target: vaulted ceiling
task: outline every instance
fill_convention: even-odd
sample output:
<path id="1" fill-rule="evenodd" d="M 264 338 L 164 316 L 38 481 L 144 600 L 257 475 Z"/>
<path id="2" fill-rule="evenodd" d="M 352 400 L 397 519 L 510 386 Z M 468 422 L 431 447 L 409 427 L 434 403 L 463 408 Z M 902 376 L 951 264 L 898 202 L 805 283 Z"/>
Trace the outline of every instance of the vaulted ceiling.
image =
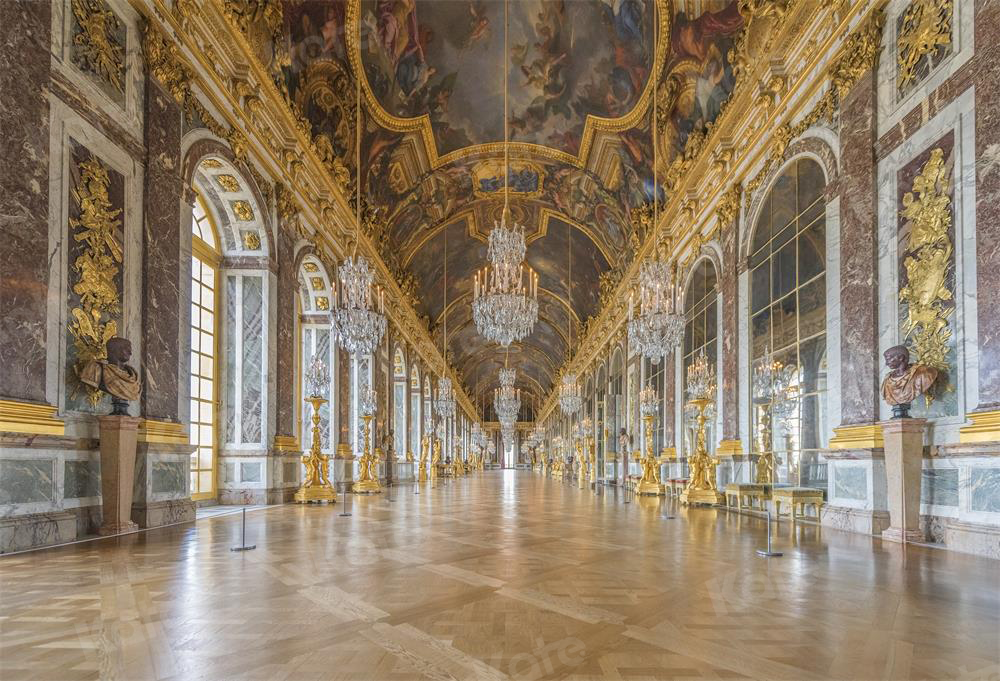
<path id="1" fill-rule="evenodd" d="M 527 229 L 527 262 L 540 276 L 540 316 L 532 335 L 510 349 L 509 363 L 518 369 L 518 385 L 526 392 L 525 403 L 542 400 L 551 390 L 580 324 L 598 311 L 601 275 L 611 280 L 633 257 L 640 234 L 637 217 L 652 198 L 652 73 L 660 73 L 660 173 L 682 151 L 690 133 L 705 131 L 732 90 L 733 76 L 728 54 L 744 22 L 733 0 L 509 0 L 509 53 L 505 59 L 503 44 L 504 2 L 495 0 L 285 0 L 284 21 L 289 61 L 283 72 L 290 99 L 310 123 L 317 147 L 327 154 L 331 169 L 355 169 L 354 74 L 363 69 L 362 194 L 370 215 L 365 228 L 440 342 L 447 321 L 448 353 L 470 396 L 486 406 L 507 355 L 500 347 L 485 342 L 471 320 L 471 277 L 486 260 L 486 239 L 501 210 L 503 190 L 503 67 L 509 71 L 510 191 L 513 215 Z M 654 48 L 654 16 L 660 16 L 659 48 Z"/>

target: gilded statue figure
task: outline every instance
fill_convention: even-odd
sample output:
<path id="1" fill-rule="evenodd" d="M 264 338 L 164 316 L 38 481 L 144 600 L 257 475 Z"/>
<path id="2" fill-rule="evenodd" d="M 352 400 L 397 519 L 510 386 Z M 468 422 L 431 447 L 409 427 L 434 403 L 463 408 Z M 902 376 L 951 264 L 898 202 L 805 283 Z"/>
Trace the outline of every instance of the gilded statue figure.
<path id="1" fill-rule="evenodd" d="M 424 436 L 421 440 L 421 445 L 419 461 L 418 480 L 420 482 L 426 481 L 427 477 L 427 468 L 429 452 L 429 436 Z"/>
<path id="2" fill-rule="evenodd" d="M 881 388 L 883 398 L 888 404 L 893 406 L 893 418 L 908 418 L 910 404 L 918 397 L 926 393 L 932 387 L 938 376 L 938 369 L 923 364 L 911 364 L 909 351 L 906 346 L 898 345 L 887 349 L 884 354 L 885 363 L 890 370 L 884 379 Z"/>
<path id="3" fill-rule="evenodd" d="M 131 359 L 132 349 L 130 341 L 120 337 L 112 337 L 106 342 L 106 360 L 91 360 L 83 365 L 79 374 L 80 381 L 86 385 L 101 390 L 111 396 L 112 408 L 111 415 L 128 416 L 128 402 L 139 399 L 142 385 L 138 373 L 126 363 Z"/>
<path id="4" fill-rule="evenodd" d="M 441 440 L 435 437 L 433 447 L 430 469 L 430 473 L 432 480 L 438 477 L 439 468 L 441 465 Z"/>

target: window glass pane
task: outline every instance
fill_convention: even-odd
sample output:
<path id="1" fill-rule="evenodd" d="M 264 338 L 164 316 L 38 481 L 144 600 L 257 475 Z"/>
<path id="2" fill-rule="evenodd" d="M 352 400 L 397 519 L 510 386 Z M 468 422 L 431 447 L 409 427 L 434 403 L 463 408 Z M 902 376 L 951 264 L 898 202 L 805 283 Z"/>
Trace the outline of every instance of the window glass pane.
<path id="1" fill-rule="evenodd" d="M 807 338 L 825 330 L 826 321 L 825 316 L 826 292 L 824 277 L 819 277 L 799 290 L 799 310 L 800 338 Z"/>
<path id="2" fill-rule="evenodd" d="M 755 254 L 766 246 L 770 239 L 770 198 L 766 199 L 761 207 L 760 215 L 754 231 L 753 241 L 750 253 Z"/>
<path id="3" fill-rule="evenodd" d="M 826 335 L 820 335 L 804 342 L 800 348 L 800 379 L 802 383 L 801 388 L 802 393 L 811 393 L 826 390 L 827 374 L 826 347 Z"/>
<path id="4" fill-rule="evenodd" d="M 211 402 L 203 401 L 198 403 L 200 408 L 199 419 L 201 423 L 211 424 L 213 421 L 213 403 Z"/>
<path id="5" fill-rule="evenodd" d="M 771 194 L 771 207 L 772 215 L 771 219 L 772 233 L 777 234 L 795 218 L 796 214 L 795 181 L 795 175 L 794 166 L 790 166 L 785 173 L 776 181 Z"/>
<path id="6" fill-rule="evenodd" d="M 788 243 L 778 251 L 772 259 L 772 274 L 773 298 L 779 298 L 794 290 L 796 283 L 795 252 L 795 241 Z"/>
<path id="7" fill-rule="evenodd" d="M 772 351 L 776 351 L 790 345 L 794 345 L 797 339 L 796 299 L 794 295 L 785 298 L 772 306 L 771 310 L 772 340 Z"/>
<path id="8" fill-rule="evenodd" d="M 822 170 L 818 163 L 810 159 L 800 159 L 798 163 L 798 206 L 800 211 L 811 205 L 821 197 L 825 184 L 825 178 Z"/>
<path id="9" fill-rule="evenodd" d="M 825 220 L 819 219 L 814 222 L 803 231 L 798 238 L 799 244 L 798 262 L 799 268 L 799 281 L 804 283 L 824 271 L 826 254 L 825 235 Z"/>
<path id="10" fill-rule="evenodd" d="M 203 287 L 201 295 L 201 305 L 208 309 L 214 310 L 215 304 L 215 297 L 214 290 Z"/>
<path id="11" fill-rule="evenodd" d="M 751 313 L 754 313 L 766 307 L 770 300 L 770 271 L 767 262 L 755 268 L 751 274 Z"/>
<path id="12" fill-rule="evenodd" d="M 706 331 L 706 340 L 710 341 L 716 338 L 717 334 L 717 298 L 712 298 L 705 311 Z"/>
<path id="13" fill-rule="evenodd" d="M 765 353 L 765 348 L 771 345 L 770 330 L 770 320 L 771 314 L 770 309 L 766 309 L 755 315 L 751 320 L 751 358 L 757 358 L 762 357 Z"/>

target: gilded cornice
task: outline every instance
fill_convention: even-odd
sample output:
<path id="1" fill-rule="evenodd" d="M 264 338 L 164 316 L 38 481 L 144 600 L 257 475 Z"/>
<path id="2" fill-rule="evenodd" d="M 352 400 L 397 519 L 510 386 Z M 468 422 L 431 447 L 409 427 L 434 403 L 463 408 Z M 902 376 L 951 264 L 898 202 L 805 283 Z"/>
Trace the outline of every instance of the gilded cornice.
<path id="1" fill-rule="evenodd" d="M 389 301 L 405 301 L 405 296 L 368 238 L 350 228 L 354 221 L 344 191 L 322 160 L 308 136 L 308 125 L 294 115 L 245 36 L 218 2 L 177 2 L 172 9 L 162 0 L 130 0 L 155 31 L 143 50 L 153 74 L 185 108 L 198 114 L 212 133 L 228 142 L 235 156 L 246 164 L 251 173 L 259 173 L 251 157 L 263 167 L 268 176 L 285 187 L 295 187 L 301 213 L 300 234 L 312 243 L 323 262 L 336 262 L 349 252 L 356 237 L 358 250 L 373 261 Z M 411 306 L 406 303 L 387 303 L 387 316 L 428 367 L 444 367 L 444 360 Z M 459 404 L 469 416 L 477 412 L 451 369 Z M 261 189 L 271 186 L 260 176 Z M 278 208 L 287 214 L 288 202 Z"/>
<path id="2" fill-rule="evenodd" d="M 779 161 L 789 143 L 819 121 L 833 119 L 841 97 L 877 62 L 887 0 L 857 0 L 843 3 L 825 2 L 819 9 L 811 3 L 795 2 L 782 17 L 778 37 L 767 42 L 785 49 L 783 54 L 797 56 L 798 62 L 786 58 L 791 75 L 772 97 L 759 98 L 760 90 L 769 87 L 773 74 L 757 88 L 751 87 L 757 72 L 778 55 L 763 53 L 742 72 L 733 93 L 709 133 L 693 142 L 696 149 L 687 149 L 677 161 L 684 163 L 682 174 L 668 175 L 664 185 L 670 192 L 659 219 L 601 311 L 591 319 L 574 355 L 564 364 L 563 371 L 571 370 L 581 376 L 602 355 L 611 338 L 625 330 L 627 300 L 642 262 L 664 238 L 670 236 L 675 259 L 688 250 L 700 250 L 701 245 L 717 235 L 722 227 L 720 219 L 739 216 L 740 208 L 733 205 L 733 195 L 740 186 L 747 201 L 760 184 L 773 164 Z M 559 404 L 554 390 L 539 409 L 539 420 L 547 419 Z M 694 220 L 691 197 L 699 196 L 700 215 Z"/>

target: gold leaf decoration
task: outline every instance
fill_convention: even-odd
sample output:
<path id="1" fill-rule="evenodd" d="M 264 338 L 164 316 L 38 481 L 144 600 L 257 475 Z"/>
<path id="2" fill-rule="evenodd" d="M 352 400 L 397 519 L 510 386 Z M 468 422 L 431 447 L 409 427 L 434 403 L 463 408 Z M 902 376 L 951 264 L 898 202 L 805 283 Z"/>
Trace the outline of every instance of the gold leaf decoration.
<path id="1" fill-rule="evenodd" d="M 120 313 L 120 300 L 116 280 L 124 254 L 115 233 L 120 226 L 121 209 L 113 208 L 109 194 L 109 172 L 95 156 L 79 163 L 80 181 L 71 194 L 79 210 L 79 217 L 70 219 L 73 240 L 84 245 L 83 252 L 73 261 L 72 268 L 76 276 L 72 291 L 79 296 L 80 306 L 72 309 L 69 330 L 73 337 L 77 372 L 87 362 L 106 358 L 106 342 L 117 334 L 117 323 L 113 317 Z M 101 391 L 81 384 L 91 405 L 96 405 L 101 396 Z"/>
<path id="2" fill-rule="evenodd" d="M 942 49 L 952 43 L 952 16 L 953 4 L 952 0 L 914 0 L 909 6 L 901 21 L 897 38 L 897 58 L 898 72 L 897 89 L 901 91 L 916 80 L 919 65 L 925 56 L 936 57 Z"/>
<path id="3" fill-rule="evenodd" d="M 329 310 L 329 301 L 327 297 L 318 297 L 315 299 L 317 311 L 318 310 L 324 311 Z"/>
<path id="4" fill-rule="evenodd" d="M 259 251 L 261 248 L 261 242 L 259 234 L 254 231 L 246 230 L 241 233 L 244 249 L 250 251 Z"/>
<path id="5" fill-rule="evenodd" d="M 189 98 L 191 74 L 190 70 L 182 58 L 176 45 L 166 39 L 162 33 L 150 22 L 146 22 L 144 29 L 143 46 L 143 52 L 150 74 L 167 89 L 178 103 L 183 103 Z"/>
<path id="6" fill-rule="evenodd" d="M 208 158 L 201 161 L 200 165 L 206 169 L 219 169 L 223 167 L 222 163 L 216 159 Z"/>
<path id="7" fill-rule="evenodd" d="M 238 181 L 234 176 L 225 174 L 215 176 L 216 181 L 222 189 L 228 192 L 237 192 L 241 191 L 241 187 Z"/>
<path id="8" fill-rule="evenodd" d="M 125 90 L 124 81 L 125 70 L 124 48 L 120 41 L 119 35 L 124 33 L 124 27 L 121 21 L 102 0 L 72 0 L 71 6 L 78 29 L 73 36 L 74 53 L 73 57 L 74 63 L 81 68 L 97 75 L 122 94 Z"/>
<path id="9" fill-rule="evenodd" d="M 238 220 L 246 222 L 253 221 L 254 219 L 254 212 L 249 202 L 242 200 L 238 200 L 236 201 L 232 201 L 230 205 L 234 214 Z"/>
<path id="10" fill-rule="evenodd" d="M 313 290 L 319 291 L 324 289 L 325 285 L 323 279 L 319 277 L 313 277 L 309 279 Z"/>
<path id="11" fill-rule="evenodd" d="M 943 149 L 935 148 L 913 183 L 913 191 L 904 194 L 901 215 L 910 221 L 910 233 L 903 260 L 906 282 L 899 292 L 900 303 L 906 306 L 906 318 L 902 326 L 904 337 L 909 342 L 917 363 L 933 367 L 943 372 L 948 370 L 948 348 L 952 333 L 947 322 L 954 310 L 949 282 L 953 267 L 952 258 L 953 246 L 949 233 L 952 222 L 950 188 L 950 174 L 945 162 Z"/>
<path id="12" fill-rule="evenodd" d="M 312 262 L 305 262 L 303 265 L 304 270 L 311 273 L 318 272 L 318 267 L 316 263 Z"/>

